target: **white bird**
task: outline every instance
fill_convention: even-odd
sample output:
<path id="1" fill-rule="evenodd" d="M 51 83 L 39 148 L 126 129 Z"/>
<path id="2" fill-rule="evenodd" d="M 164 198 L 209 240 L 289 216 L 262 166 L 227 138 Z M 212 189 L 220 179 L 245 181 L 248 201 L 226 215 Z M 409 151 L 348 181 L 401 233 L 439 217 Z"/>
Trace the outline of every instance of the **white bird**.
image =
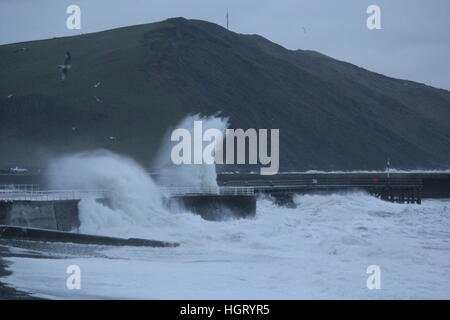
<path id="1" fill-rule="evenodd" d="M 116 137 L 112 136 L 110 136 L 109 139 L 112 140 L 116 140 Z"/>
<path id="2" fill-rule="evenodd" d="M 65 61 L 64 59 L 64 64 L 60 65 L 58 65 L 58 68 L 61 69 L 61 80 L 63 81 L 66 79 L 68 71 L 71 67 L 71 66 L 69 63 L 71 59 L 71 55 L 70 52 L 66 52 Z"/>
<path id="3" fill-rule="evenodd" d="M 10 94 L 6 97 L 9 99 L 13 97 L 13 94 Z"/>
<path id="4" fill-rule="evenodd" d="M 95 84 L 94 83 L 94 88 L 96 88 L 102 83 L 100 81 L 98 82 Z"/>
<path id="5" fill-rule="evenodd" d="M 97 102 L 102 103 L 104 102 L 99 98 L 96 96 L 93 97 L 95 98 Z"/>
<path id="6" fill-rule="evenodd" d="M 29 50 L 27 49 L 29 48 L 24 47 L 20 48 L 14 51 L 15 52 L 25 52 Z"/>

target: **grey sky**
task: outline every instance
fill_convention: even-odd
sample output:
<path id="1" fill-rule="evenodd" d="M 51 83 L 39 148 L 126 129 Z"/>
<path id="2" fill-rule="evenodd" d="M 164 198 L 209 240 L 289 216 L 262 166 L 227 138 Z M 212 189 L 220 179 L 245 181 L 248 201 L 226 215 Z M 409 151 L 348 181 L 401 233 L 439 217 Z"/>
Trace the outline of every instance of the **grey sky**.
<path id="1" fill-rule="evenodd" d="M 450 89 L 450 0 L 444 0 L 281 0 L 80 0 L 0 0 L 0 44 L 87 33 L 124 26 L 159 21 L 167 18 L 180 16 L 205 20 L 224 25 L 227 7 L 230 12 L 230 29 L 235 32 L 259 34 L 290 49 L 306 49 L 315 50 L 328 55 L 389 76 L 417 81 L 441 88 Z M 71 3 L 81 6 L 82 24 L 81 30 L 67 30 L 65 22 L 67 18 L 66 9 Z M 381 6 L 382 30 L 368 30 L 366 26 L 367 15 L 366 10 L 371 3 Z"/>

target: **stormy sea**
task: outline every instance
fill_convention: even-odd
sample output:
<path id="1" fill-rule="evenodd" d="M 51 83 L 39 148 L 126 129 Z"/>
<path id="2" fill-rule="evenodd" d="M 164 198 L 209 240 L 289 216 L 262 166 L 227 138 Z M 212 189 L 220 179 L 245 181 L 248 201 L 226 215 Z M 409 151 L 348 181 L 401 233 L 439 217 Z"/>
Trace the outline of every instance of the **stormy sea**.
<path id="1" fill-rule="evenodd" d="M 164 203 L 163 191 L 138 164 L 129 159 L 106 153 L 78 154 L 61 159 L 53 165 L 53 170 L 70 172 L 71 165 L 77 165 L 76 175 L 63 181 L 52 181 L 56 187 L 70 180 L 74 187 L 109 188 L 115 195 L 109 206 L 90 199 L 82 199 L 79 205 L 80 232 L 89 234 L 162 240 L 180 243 L 177 248 L 124 247 L 1 240 L 0 245 L 3 257 L 4 277 L 0 278 L 2 285 L 32 297 L 59 299 L 322 299 L 449 299 L 450 259 L 450 200 L 424 200 L 421 205 L 386 202 L 360 191 L 326 194 L 297 195 L 294 199 L 296 208 L 277 206 L 270 197 L 261 196 L 257 201 L 256 217 L 244 219 L 225 219 L 221 221 L 206 221 L 199 216 L 181 208 L 168 208 Z M 79 266 L 81 280 L 79 290 L 69 290 L 67 284 L 68 266 Z M 214 173 L 190 170 L 191 178 L 206 184 L 215 185 Z M 379 290 L 373 290 L 368 288 L 371 266 L 379 268 Z"/>

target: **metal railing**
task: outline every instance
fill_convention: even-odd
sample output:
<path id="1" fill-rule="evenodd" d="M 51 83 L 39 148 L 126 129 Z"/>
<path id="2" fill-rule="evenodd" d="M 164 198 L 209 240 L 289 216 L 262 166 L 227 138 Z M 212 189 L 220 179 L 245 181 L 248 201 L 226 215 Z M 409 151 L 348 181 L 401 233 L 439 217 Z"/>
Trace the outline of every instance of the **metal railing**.
<path id="1" fill-rule="evenodd" d="M 254 187 L 233 187 L 231 186 L 223 187 L 224 186 L 220 187 L 220 194 L 223 195 L 242 195 L 251 196 L 255 194 L 255 192 Z"/>
<path id="2" fill-rule="evenodd" d="M 87 198 L 92 198 L 99 199 L 106 198 L 109 192 L 104 190 L 58 190 L 34 191 L 12 190 L 4 190 L 0 189 L 0 201 L 54 201 L 75 200 L 79 200 Z"/>
<path id="3" fill-rule="evenodd" d="M 326 178 L 295 179 L 291 180 L 292 179 L 281 180 L 277 179 L 271 180 L 235 180 L 225 181 L 221 184 L 229 186 L 250 185 L 256 188 L 267 189 L 280 187 L 299 188 L 299 189 L 313 187 L 318 187 L 316 188 L 325 187 L 369 187 L 390 185 L 393 186 L 420 186 L 423 184 L 422 179 L 418 178 L 403 179 L 393 178 L 388 179 L 386 178 L 350 178 L 346 179 L 342 178 Z"/>
<path id="4" fill-rule="evenodd" d="M 171 196 L 190 196 L 213 195 L 225 195 L 229 196 L 233 195 L 237 196 L 240 195 L 244 195 L 249 196 L 254 195 L 254 187 L 240 186 L 204 187 L 194 187 L 190 186 L 188 187 L 161 187 L 160 189 L 163 194 Z"/>
<path id="5" fill-rule="evenodd" d="M 15 191 L 23 191 L 27 192 L 32 191 L 39 191 L 40 189 L 40 185 L 38 184 L 0 184 L 0 192 L 5 191 L 10 191 L 8 192 Z"/>
<path id="6" fill-rule="evenodd" d="M 39 190 L 25 189 L 0 188 L 0 201 L 52 201 L 79 200 L 89 198 L 102 199 L 114 197 L 114 192 L 107 190 L 47 190 L 43 191 Z M 193 187 L 164 187 L 160 188 L 162 193 L 169 196 L 199 196 L 212 195 L 235 196 L 251 196 L 255 194 L 254 187 L 229 186 L 231 187 L 203 187 L 199 188 Z"/>

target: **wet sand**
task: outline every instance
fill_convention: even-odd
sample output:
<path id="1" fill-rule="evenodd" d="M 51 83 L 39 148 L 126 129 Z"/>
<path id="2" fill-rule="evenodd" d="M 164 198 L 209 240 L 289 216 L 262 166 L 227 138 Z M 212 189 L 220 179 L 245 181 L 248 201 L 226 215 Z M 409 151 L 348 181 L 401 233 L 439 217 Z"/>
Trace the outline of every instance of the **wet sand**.
<path id="1" fill-rule="evenodd" d="M 10 240 L 0 239 L 0 300 L 19 300 L 23 299 L 32 300 L 42 300 L 44 299 L 34 297 L 27 293 L 10 287 L 2 282 L 2 278 L 11 274 L 7 269 L 10 263 L 5 260 L 5 258 L 14 257 L 40 259 L 62 259 L 70 257 L 106 257 L 102 254 L 102 250 L 111 248 L 113 246 L 92 245 L 68 243 L 58 243 L 22 240 Z M 10 250 L 10 248 L 15 248 L 19 250 Z"/>
<path id="2" fill-rule="evenodd" d="M 22 255 L 12 254 L 7 247 L 0 245 L 0 300 L 20 300 L 24 299 L 29 300 L 41 300 L 43 299 L 36 298 L 26 293 L 13 288 L 6 285 L 2 282 L 2 278 L 11 274 L 11 272 L 5 269 L 9 266 L 9 263 L 3 259 L 7 257 L 24 256 Z"/>

